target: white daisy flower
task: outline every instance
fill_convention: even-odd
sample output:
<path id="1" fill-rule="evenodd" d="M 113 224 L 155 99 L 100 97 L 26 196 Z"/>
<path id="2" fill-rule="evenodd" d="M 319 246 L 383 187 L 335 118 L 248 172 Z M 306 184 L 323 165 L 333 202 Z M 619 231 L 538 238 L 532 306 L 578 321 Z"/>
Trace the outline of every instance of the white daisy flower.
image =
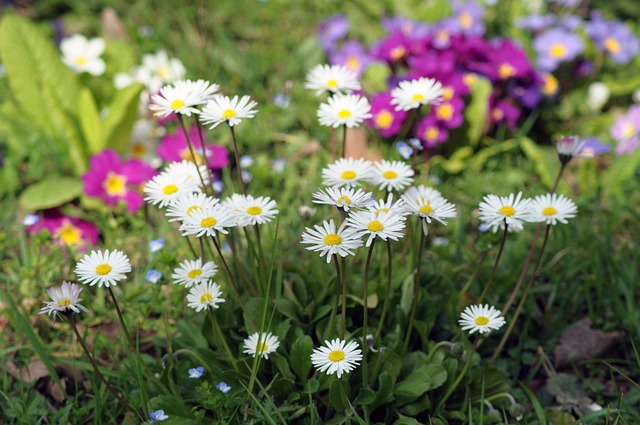
<path id="1" fill-rule="evenodd" d="M 337 128 L 341 125 L 345 125 L 350 128 L 359 126 L 364 119 L 371 118 L 369 101 L 365 97 L 353 94 L 336 94 L 328 99 L 326 103 L 321 103 L 317 112 L 317 116 L 321 125 Z"/>
<path id="2" fill-rule="evenodd" d="M 442 224 L 447 225 L 446 219 L 456 217 L 457 213 L 454 205 L 444 198 L 440 192 L 432 188 L 421 185 L 417 187 L 413 187 L 406 191 L 402 196 L 406 211 L 414 215 L 420 216 L 423 231 L 425 235 L 429 234 L 427 225 L 431 224 L 432 220 L 436 220 Z"/>
<path id="3" fill-rule="evenodd" d="M 487 304 L 488 305 L 473 305 L 466 307 L 464 311 L 460 314 L 459 324 L 462 330 L 469 330 L 471 335 L 472 334 L 477 331 L 480 333 L 487 333 L 500 328 L 506 323 L 504 318 L 500 316 L 502 312 Z"/>
<path id="4" fill-rule="evenodd" d="M 196 181 L 197 184 L 201 184 L 208 185 L 210 181 L 209 180 L 209 174 L 205 163 L 197 165 L 193 162 L 188 160 L 179 161 L 171 162 L 167 165 L 164 171 L 165 173 L 174 174 L 185 174 Z M 204 181 L 203 183 L 200 179 L 201 176 Z M 198 156 L 198 153 L 195 154 Z"/>
<path id="5" fill-rule="evenodd" d="M 322 170 L 322 176 L 324 185 L 338 188 L 344 186 L 348 187 L 359 186 L 361 181 L 368 179 L 372 171 L 372 166 L 371 162 L 362 158 L 358 159 L 350 158 L 340 158 Z"/>
<path id="6" fill-rule="evenodd" d="M 171 276 L 175 284 L 184 285 L 187 289 L 194 285 L 205 283 L 217 273 L 217 266 L 212 261 L 202 264 L 202 259 L 193 260 L 186 260 L 181 263 L 179 267 L 174 269 L 174 273 Z"/>
<path id="7" fill-rule="evenodd" d="M 354 369 L 362 359 L 362 351 L 356 341 L 347 342 L 338 338 L 331 341 L 325 340 L 325 346 L 314 349 L 311 355 L 311 361 L 318 371 L 325 372 L 329 375 L 336 374 L 338 378 Z"/>
<path id="8" fill-rule="evenodd" d="M 561 163 L 565 165 L 571 161 L 573 157 L 578 156 L 582 151 L 584 147 L 586 142 L 585 140 L 581 140 L 579 136 L 575 135 L 565 136 L 559 137 L 556 143 L 556 147 L 558 154 Z"/>
<path id="9" fill-rule="evenodd" d="M 204 193 L 184 193 L 168 205 L 165 215 L 170 218 L 169 222 L 182 220 L 183 216 L 190 216 L 192 212 L 203 209 L 209 206 L 213 206 L 219 202 L 219 199 L 208 196 Z"/>
<path id="10" fill-rule="evenodd" d="M 103 284 L 105 287 L 116 286 L 118 281 L 126 278 L 126 273 L 131 272 L 131 266 L 128 257 L 122 252 L 118 250 L 108 251 L 93 251 L 89 254 L 85 255 L 76 266 L 75 271 L 79 281 L 85 284 L 92 286 L 97 283 L 100 288 Z"/>
<path id="11" fill-rule="evenodd" d="M 146 184 L 143 190 L 146 196 L 144 200 L 154 205 L 159 205 L 160 209 L 172 203 L 179 197 L 183 195 L 201 191 L 199 179 L 195 178 L 189 174 L 166 171 L 158 175 Z"/>
<path id="12" fill-rule="evenodd" d="M 225 121 L 232 127 L 241 123 L 242 119 L 249 118 L 253 118 L 258 111 L 254 109 L 258 103 L 250 100 L 250 96 L 246 95 L 239 100 L 238 96 L 234 96 L 232 100 L 226 96 L 217 96 L 207 102 L 203 109 L 199 120 L 205 125 L 211 125 L 210 129 L 214 128 Z"/>
<path id="13" fill-rule="evenodd" d="M 197 101 L 198 104 L 202 104 L 214 98 L 214 95 L 218 90 L 220 86 L 217 84 L 213 84 L 206 80 L 198 79 L 197 81 L 185 80 L 176 81 L 175 84 L 176 89 L 183 90 L 188 93 L 192 101 Z"/>
<path id="14" fill-rule="evenodd" d="M 417 80 L 401 81 L 397 88 L 393 89 L 391 93 L 392 97 L 391 104 L 396 106 L 396 111 L 402 110 L 406 111 L 419 108 L 422 105 L 427 105 L 436 104 L 441 101 L 444 93 L 442 85 L 440 82 L 432 78 L 423 78 Z"/>
<path id="15" fill-rule="evenodd" d="M 329 187 L 314 193 L 313 194 L 313 203 L 322 204 L 334 205 L 346 212 L 353 208 L 359 208 L 366 207 L 372 204 L 372 192 L 365 192 L 361 189 L 347 188 L 337 188 Z"/>
<path id="16" fill-rule="evenodd" d="M 316 95 L 319 95 L 326 91 L 333 93 L 343 92 L 348 93 L 355 90 L 360 90 L 361 88 L 357 75 L 344 66 L 340 65 L 317 65 L 306 75 L 304 87 L 312 90 L 316 90 Z"/>
<path id="17" fill-rule="evenodd" d="M 260 333 L 256 332 L 243 341 L 243 346 L 244 348 L 243 353 L 249 354 L 255 357 L 260 355 L 267 360 L 269 354 L 276 351 L 280 344 L 277 336 L 276 336 L 271 333 Z"/>
<path id="18" fill-rule="evenodd" d="M 479 219 L 490 227 L 495 234 L 498 229 L 504 229 L 505 223 L 508 224 L 508 231 L 513 232 L 518 232 L 523 230 L 523 222 L 528 222 L 532 221 L 530 214 L 530 199 L 521 199 L 523 193 L 519 192 L 517 195 L 511 194 L 507 197 L 501 197 L 491 194 L 485 196 L 479 206 Z"/>
<path id="19" fill-rule="evenodd" d="M 404 202 L 401 198 L 395 202 L 393 200 L 393 193 L 389 193 L 386 200 L 380 199 L 374 202 L 369 208 L 377 214 L 379 214 L 382 212 L 398 214 L 405 216 L 410 214 L 410 212 L 406 210 Z"/>
<path id="20" fill-rule="evenodd" d="M 192 287 L 188 295 L 187 296 L 188 306 L 195 309 L 198 312 L 208 309 L 215 309 L 219 308 L 219 304 L 226 301 L 222 298 L 221 299 L 222 294 L 220 286 L 213 282 L 209 282 L 201 283 Z"/>
<path id="21" fill-rule="evenodd" d="M 62 286 L 58 288 L 49 288 L 47 292 L 52 301 L 42 301 L 46 305 L 40 310 L 39 314 L 48 314 L 55 321 L 61 314 L 72 313 L 89 312 L 86 308 L 79 303 L 84 300 L 79 297 L 82 288 L 77 284 L 63 281 Z"/>
<path id="22" fill-rule="evenodd" d="M 149 108 L 158 117 L 163 118 L 168 116 L 173 113 L 178 114 L 185 115 L 189 117 L 193 114 L 199 114 L 200 110 L 196 107 L 205 101 L 199 94 L 193 91 L 193 87 L 185 82 L 178 81 L 171 85 L 167 85 L 161 88 L 159 93 L 151 96 L 151 103 Z"/>
<path id="23" fill-rule="evenodd" d="M 255 198 L 251 195 L 243 196 L 242 195 L 234 201 L 234 210 L 238 224 L 241 227 L 252 225 L 268 223 L 278 214 L 277 205 L 275 201 L 268 197 L 259 197 Z"/>
<path id="24" fill-rule="evenodd" d="M 365 246 L 369 247 L 375 238 L 378 237 L 384 240 L 391 240 L 396 241 L 404 236 L 403 231 L 405 227 L 405 217 L 400 214 L 385 212 L 378 213 L 372 210 L 370 211 L 361 211 L 353 213 L 347 220 L 347 225 L 351 227 L 362 235 L 369 235 L 367 240 Z"/>
<path id="25" fill-rule="evenodd" d="M 370 178 L 372 183 L 378 186 L 378 190 L 402 190 L 413 182 L 414 171 L 410 166 L 403 162 L 399 161 L 389 161 L 383 160 L 373 164 L 373 171 Z"/>
<path id="26" fill-rule="evenodd" d="M 560 194 L 553 194 L 549 194 L 537 196 L 532 200 L 531 207 L 531 213 L 533 221 L 538 222 L 544 222 L 550 225 L 555 225 L 559 222 L 567 225 L 567 219 L 575 217 L 577 214 L 577 207 L 573 201 Z"/>
<path id="27" fill-rule="evenodd" d="M 101 38 L 88 39 L 80 34 L 76 34 L 62 40 L 60 47 L 63 56 L 62 61 L 72 70 L 77 73 L 87 72 L 95 76 L 101 75 L 105 72 L 106 68 L 105 62 L 100 57 L 103 53 L 105 49 L 105 41 Z"/>
<path id="28" fill-rule="evenodd" d="M 227 228 L 236 226 L 237 222 L 233 212 L 228 206 L 219 203 L 212 206 L 207 206 L 200 210 L 192 211 L 190 215 L 186 215 L 182 217 L 183 224 L 178 228 L 185 236 L 194 234 L 198 237 L 205 236 L 215 236 L 219 233 L 228 234 Z"/>
<path id="29" fill-rule="evenodd" d="M 355 254 L 354 250 L 362 245 L 361 235 L 353 229 L 345 226 L 344 223 L 337 231 L 334 220 L 322 222 L 322 226 L 314 225 L 314 229 L 306 228 L 302 235 L 302 244 L 310 245 L 306 250 L 316 251 L 320 251 L 320 257 L 326 256 L 327 264 L 331 261 L 333 254 L 343 257 Z"/>

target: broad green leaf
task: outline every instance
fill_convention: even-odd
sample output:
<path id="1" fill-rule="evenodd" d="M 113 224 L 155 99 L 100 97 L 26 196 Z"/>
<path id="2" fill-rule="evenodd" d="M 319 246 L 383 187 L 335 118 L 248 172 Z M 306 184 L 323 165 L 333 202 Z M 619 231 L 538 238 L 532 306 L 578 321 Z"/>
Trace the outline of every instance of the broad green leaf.
<path id="1" fill-rule="evenodd" d="M 107 148 L 112 149 L 122 155 L 126 153 L 133 126 L 138 117 L 138 110 L 139 96 L 144 86 L 137 84 L 118 91 L 110 103 L 108 109 L 108 114 L 102 124 L 103 138 L 103 146 Z"/>
<path id="2" fill-rule="evenodd" d="M 376 393 L 376 398 L 374 402 L 370 405 L 370 411 L 372 411 L 378 407 L 382 405 L 390 403 L 394 400 L 393 391 L 394 380 L 390 374 L 386 372 L 384 372 L 379 375 L 379 384 L 378 389 Z"/>
<path id="3" fill-rule="evenodd" d="M 91 154 L 95 154 L 100 152 L 104 149 L 102 133 L 102 126 L 97 105 L 91 91 L 86 88 L 83 88 L 80 94 L 79 101 L 79 118 L 80 124 L 84 138 L 87 144 L 88 149 Z"/>
<path id="4" fill-rule="evenodd" d="M 330 386 L 329 393 L 329 401 L 331 405 L 334 409 L 339 412 L 345 409 L 347 405 L 344 400 L 345 398 L 340 387 L 340 383 L 339 379 L 337 379 L 332 381 Z M 348 395 L 348 382 L 343 382 L 343 385 L 346 387 L 344 391 Z"/>
<path id="5" fill-rule="evenodd" d="M 394 394 L 399 401 L 404 402 L 410 402 L 415 400 L 426 392 L 443 385 L 447 377 L 447 372 L 440 364 L 431 364 L 419 368 L 413 372 L 403 381 L 396 385 L 394 390 Z"/>
<path id="6" fill-rule="evenodd" d="M 133 44 L 120 40 L 111 40 L 106 45 L 104 56 L 108 68 L 108 72 L 112 73 L 123 72 L 129 72 L 136 64 L 137 60 L 131 46 Z"/>
<path id="7" fill-rule="evenodd" d="M 619 197 L 623 196 L 625 187 L 624 183 L 633 178 L 640 167 L 640 148 L 631 153 L 615 157 L 611 165 L 603 172 L 602 179 L 602 187 L 606 192 L 607 194 Z"/>
<path id="8" fill-rule="evenodd" d="M 291 367 L 296 374 L 301 380 L 303 382 L 307 380 L 309 372 L 310 372 L 312 365 L 310 357 L 313 350 L 313 341 L 308 335 L 304 335 L 296 340 L 292 345 L 291 349 L 290 358 Z"/>
<path id="9" fill-rule="evenodd" d="M 489 158 L 493 156 L 513 149 L 517 147 L 516 140 L 510 139 L 482 149 L 470 158 L 469 166 L 479 171 L 484 165 Z"/>
<path id="10" fill-rule="evenodd" d="M 485 127 L 489 110 L 489 99 L 492 87 L 488 79 L 479 77 L 472 83 L 470 88 L 471 94 L 471 100 L 465 109 L 464 114 L 469 126 L 467 134 L 470 144 L 474 146 L 478 143 Z"/>
<path id="11" fill-rule="evenodd" d="M 39 210 L 56 207 L 66 203 L 81 195 L 83 191 L 83 184 L 79 179 L 70 177 L 54 177 L 42 181 L 28 187 L 22 194 L 19 199 L 20 206 L 25 209 L 30 210 Z"/>
<path id="12" fill-rule="evenodd" d="M 535 171 L 539 176 L 544 185 L 550 188 L 553 186 L 554 181 L 554 177 L 557 172 L 557 167 L 559 163 L 557 159 L 557 154 L 554 148 L 548 147 L 543 147 L 537 144 L 529 138 L 524 137 L 519 139 L 520 145 L 522 150 L 529 159 L 533 162 Z"/>

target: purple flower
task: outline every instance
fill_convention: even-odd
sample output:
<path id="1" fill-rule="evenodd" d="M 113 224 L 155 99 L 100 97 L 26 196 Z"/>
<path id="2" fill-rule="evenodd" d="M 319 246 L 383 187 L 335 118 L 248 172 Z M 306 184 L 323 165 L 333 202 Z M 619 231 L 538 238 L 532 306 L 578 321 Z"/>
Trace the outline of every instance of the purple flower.
<path id="1" fill-rule="evenodd" d="M 417 136 L 424 141 L 424 145 L 429 148 L 432 148 L 439 144 L 444 143 L 448 137 L 448 132 L 444 126 L 436 120 L 434 116 L 430 115 L 422 119 L 418 125 Z"/>
<path id="2" fill-rule="evenodd" d="M 187 141 L 182 130 L 178 129 L 176 133 L 167 135 L 163 138 L 158 149 L 158 154 L 165 162 L 173 161 L 192 160 L 192 156 Z M 225 147 L 215 144 L 207 144 L 205 131 L 202 135 L 205 143 L 208 164 L 212 170 L 219 170 L 229 165 L 228 151 Z M 196 157 L 196 162 L 202 163 L 202 150 L 197 127 L 192 127 L 187 133 L 193 145 Z"/>
<path id="3" fill-rule="evenodd" d="M 38 215 L 30 214 L 26 215 L 25 216 L 22 223 L 23 225 L 28 227 L 32 226 L 38 222 L 40 218 Z"/>
<path id="4" fill-rule="evenodd" d="M 586 32 L 598 49 L 605 52 L 615 64 L 628 64 L 640 51 L 640 41 L 634 34 L 628 26 L 621 22 L 617 21 L 604 21 L 599 13 L 594 11 L 591 15 L 592 20 L 586 25 Z"/>
<path id="5" fill-rule="evenodd" d="M 408 55 L 410 51 L 411 43 L 402 32 L 396 32 L 374 44 L 371 48 L 371 55 L 375 58 L 385 61 L 391 64 L 403 61 Z"/>
<path id="6" fill-rule="evenodd" d="M 188 370 L 189 376 L 189 378 L 199 378 L 203 375 L 204 371 L 204 367 L 202 366 L 196 368 L 192 368 Z"/>
<path id="7" fill-rule="evenodd" d="M 338 41 L 342 39 L 348 34 L 349 28 L 349 21 L 344 15 L 336 14 L 323 21 L 319 25 L 317 34 L 324 49 L 327 51 L 333 50 Z"/>
<path id="8" fill-rule="evenodd" d="M 563 28 L 569 31 L 574 31 L 580 28 L 584 22 L 580 16 L 572 15 L 566 15 L 559 20 L 558 25 Z"/>
<path id="9" fill-rule="evenodd" d="M 428 24 L 426 24 L 401 16 L 397 16 L 393 17 L 386 17 L 382 18 L 382 25 L 388 34 L 399 32 L 411 39 L 416 39 L 423 38 L 429 35 L 431 28 Z"/>
<path id="10" fill-rule="evenodd" d="M 363 73 L 372 61 L 372 59 L 368 54 L 364 47 L 360 42 L 352 40 L 344 42 L 341 47 L 335 50 L 329 51 L 329 62 L 334 65 L 344 65 L 351 71 L 355 73 L 359 76 Z"/>
<path id="11" fill-rule="evenodd" d="M 460 126 L 463 121 L 463 112 L 465 104 L 459 97 L 455 97 L 448 101 L 445 101 L 433 106 L 431 115 L 435 116 L 436 120 L 443 126 L 447 128 L 455 128 Z"/>
<path id="12" fill-rule="evenodd" d="M 29 228 L 29 234 L 36 234 L 45 229 L 49 231 L 52 237 L 52 241 L 61 246 L 74 247 L 81 251 L 86 251 L 89 244 L 94 246 L 97 242 L 99 233 L 97 227 L 91 223 L 75 217 L 62 216 L 57 212 L 46 213 L 40 221 Z"/>
<path id="13" fill-rule="evenodd" d="M 225 394 L 231 390 L 231 388 L 225 381 L 218 383 L 216 386 L 216 388 Z"/>
<path id="14" fill-rule="evenodd" d="M 153 423 L 160 422 L 165 420 L 169 418 L 169 416 L 165 414 L 164 410 L 155 410 L 157 411 L 150 412 L 150 421 Z"/>
<path id="15" fill-rule="evenodd" d="M 398 134 L 407 115 L 407 111 L 396 111 L 394 106 L 390 103 L 392 98 L 391 94 L 387 92 L 376 94 L 371 100 L 371 113 L 372 117 L 366 120 L 368 125 L 379 132 L 382 137 L 392 137 Z"/>
<path id="16" fill-rule="evenodd" d="M 87 195 L 100 198 L 108 205 L 115 206 L 118 201 L 125 201 L 129 212 L 135 213 L 144 203 L 140 190 L 140 186 L 152 178 L 156 173 L 154 169 L 144 162 L 134 159 L 123 162 L 115 151 L 106 150 L 100 154 L 91 157 L 89 171 L 82 176 L 84 184 L 84 190 Z"/>
<path id="17" fill-rule="evenodd" d="M 471 68 L 483 74 L 496 81 L 527 77 L 533 70 L 532 66 L 524 50 L 513 41 L 506 39 L 499 39 L 491 41 L 491 48 L 489 56 L 489 62 L 481 63 Z"/>
<path id="18" fill-rule="evenodd" d="M 537 14 L 526 16 L 516 19 L 515 24 L 518 28 L 532 31 L 539 32 L 556 24 L 557 20 L 556 16 L 552 14 L 541 15 Z"/>
<path id="19" fill-rule="evenodd" d="M 569 31 L 559 28 L 555 28 L 546 31 L 536 37 L 533 42 L 533 47 L 538 56 L 538 64 L 540 69 L 544 71 L 553 71 L 563 62 L 568 62 L 576 58 L 579 54 L 583 52 L 585 47 L 583 41 L 575 34 Z"/>
<path id="20" fill-rule="evenodd" d="M 585 139 L 585 143 L 581 151 L 581 156 L 591 158 L 608 152 L 612 149 L 610 145 L 602 142 L 598 137 L 593 136 Z"/>
<path id="21" fill-rule="evenodd" d="M 451 34 L 461 34 L 467 36 L 480 36 L 484 34 L 485 30 L 485 26 L 483 22 L 484 9 L 481 5 L 473 0 L 469 0 L 464 2 L 453 0 L 452 5 L 455 15 L 444 20 L 445 25 Z"/>
<path id="22" fill-rule="evenodd" d="M 627 113 L 617 118 L 610 130 L 611 135 L 618 144 L 616 148 L 616 154 L 618 155 L 632 152 L 640 146 L 640 105 L 632 105 L 627 112 Z"/>
<path id="23" fill-rule="evenodd" d="M 495 124 L 499 124 L 506 123 L 511 131 L 515 131 L 517 128 L 517 121 L 521 112 L 512 102 L 506 99 L 503 99 L 496 102 L 491 106 L 490 115 L 491 121 Z"/>
<path id="24" fill-rule="evenodd" d="M 151 269 L 146 273 L 145 278 L 147 282 L 155 284 L 162 278 L 163 274 L 157 270 Z"/>
<path id="25" fill-rule="evenodd" d="M 396 146 L 396 148 L 399 154 L 406 160 L 410 158 L 413 154 L 414 149 L 408 144 L 404 141 L 399 141 Z"/>

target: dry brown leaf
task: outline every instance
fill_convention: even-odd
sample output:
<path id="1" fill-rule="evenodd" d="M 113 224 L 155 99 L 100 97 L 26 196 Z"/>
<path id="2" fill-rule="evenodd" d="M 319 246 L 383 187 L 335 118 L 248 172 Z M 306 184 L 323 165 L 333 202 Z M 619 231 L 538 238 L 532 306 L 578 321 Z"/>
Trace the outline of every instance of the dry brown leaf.
<path id="1" fill-rule="evenodd" d="M 31 383 L 49 375 L 45 365 L 41 360 L 34 360 L 28 365 L 19 369 L 14 363 L 9 361 L 5 363 L 5 367 L 10 374 L 19 379 L 27 383 Z"/>
<path id="2" fill-rule="evenodd" d="M 362 158 L 372 161 L 378 161 L 382 159 L 382 154 L 376 150 L 369 149 L 369 145 L 366 131 L 361 128 L 351 128 L 347 130 L 347 143 L 345 157 Z"/>
<path id="3" fill-rule="evenodd" d="M 562 333 L 559 344 L 555 347 L 554 352 L 558 366 L 561 367 L 573 362 L 600 357 L 610 349 L 614 344 L 618 343 L 623 335 L 623 332 L 607 332 L 591 329 L 591 322 L 590 318 L 583 318 Z"/>
<path id="4" fill-rule="evenodd" d="M 106 41 L 121 40 L 127 41 L 129 37 L 124 25 L 113 8 L 106 8 L 102 10 L 101 19 L 101 26 L 103 35 Z"/>

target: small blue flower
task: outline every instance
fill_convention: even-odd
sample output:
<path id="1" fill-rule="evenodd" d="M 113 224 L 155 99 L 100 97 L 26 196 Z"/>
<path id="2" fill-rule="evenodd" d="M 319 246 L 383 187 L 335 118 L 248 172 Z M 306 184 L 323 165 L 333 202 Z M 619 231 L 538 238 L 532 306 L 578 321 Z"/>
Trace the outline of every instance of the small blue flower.
<path id="1" fill-rule="evenodd" d="M 27 226 L 31 226 L 35 224 L 39 221 L 39 216 L 31 214 L 27 215 L 26 215 L 23 220 L 23 225 Z"/>
<path id="2" fill-rule="evenodd" d="M 189 372 L 189 378 L 199 378 L 203 375 L 204 369 L 203 365 L 199 367 L 189 369 L 188 374 Z"/>
<path id="3" fill-rule="evenodd" d="M 150 241 L 149 243 L 149 247 L 151 252 L 154 253 L 160 250 L 164 247 L 164 239 L 162 238 L 158 238 L 158 239 Z"/>
<path id="4" fill-rule="evenodd" d="M 411 138 L 410 137 L 409 142 L 413 148 L 419 150 L 417 151 L 422 151 L 424 147 L 423 146 L 421 140 L 417 138 Z"/>
<path id="5" fill-rule="evenodd" d="M 228 242 L 223 242 L 222 245 L 222 250 L 227 254 L 231 255 L 232 253 L 231 247 Z"/>
<path id="6" fill-rule="evenodd" d="M 273 103 L 277 106 L 281 108 L 286 108 L 289 106 L 290 102 L 290 97 L 282 93 L 278 93 L 274 95 L 273 99 Z"/>
<path id="7" fill-rule="evenodd" d="M 227 392 L 231 390 L 231 387 L 228 385 L 223 381 L 216 385 L 216 388 L 222 392 L 226 394 Z"/>
<path id="8" fill-rule="evenodd" d="M 244 155 L 240 157 L 240 166 L 243 168 L 247 168 L 252 166 L 253 164 L 253 160 L 251 156 L 247 155 Z"/>
<path id="9" fill-rule="evenodd" d="M 151 283 L 156 284 L 162 278 L 163 274 L 157 270 L 151 269 L 146 273 L 145 280 Z"/>
<path id="10" fill-rule="evenodd" d="M 216 193 L 220 193 L 222 192 L 224 187 L 224 183 L 222 181 L 218 180 L 217 180 L 213 182 L 213 186 L 214 190 Z"/>
<path id="11" fill-rule="evenodd" d="M 253 179 L 253 175 L 252 173 L 248 171 L 243 169 L 242 172 L 242 179 L 244 183 L 250 183 Z"/>
<path id="12" fill-rule="evenodd" d="M 275 172 L 279 174 L 283 173 L 284 169 L 286 165 L 286 162 L 284 158 L 278 157 L 279 158 L 275 158 L 272 162 L 272 168 Z"/>
<path id="13" fill-rule="evenodd" d="M 412 158 L 411 157 L 413 153 L 413 148 L 408 145 L 405 141 L 399 141 L 396 146 L 397 149 L 400 155 L 406 160 L 410 158 Z"/>
<path id="14" fill-rule="evenodd" d="M 482 232 L 483 233 L 487 232 L 490 229 L 488 225 L 484 223 L 481 223 L 478 227 L 478 231 Z"/>
<path id="15" fill-rule="evenodd" d="M 164 410 L 156 410 L 158 411 L 151 412 L 150 415 L 150 423 L 154 423 L 158 422 L 163 421 L 169 418 L 169 416 L 164 413 Z"/>

